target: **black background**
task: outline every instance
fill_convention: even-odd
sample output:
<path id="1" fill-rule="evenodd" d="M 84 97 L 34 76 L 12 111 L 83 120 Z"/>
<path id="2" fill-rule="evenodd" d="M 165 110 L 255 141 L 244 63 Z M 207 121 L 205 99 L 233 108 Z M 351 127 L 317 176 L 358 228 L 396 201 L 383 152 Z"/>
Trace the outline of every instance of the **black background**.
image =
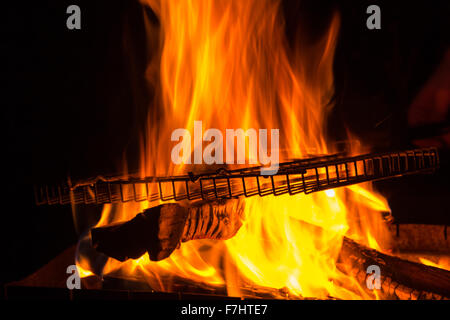
<path id="1" fill-rule="evenodd" d="M 145 89 L 144 74 L 146 53 L 142 45 L 145 41 L 142 12 L 136 0 L 53 1 L 5 3 L 1 16 L 2 94 L 1 98 L 3 154 L 2 195 L 2 283 L 23 278 L 78 241 L 69 207 L 35 207 L 32 185 L 63 180 L 68 176 L 85 177 L 117 171 L 125 154 L 137 149 L 137 138 L 152 92 Z M 448 46 L 448 1 L 310 1 L 283 1 L 288 38 L 294 41 L 297 35 L 295 31 L 300 24 L 312 38 L 326 28 L 333 10 L 340 10 L 342 21 L 335 58 L 335 107 L 329 122 L 329 134 L 336 140 L 343 138 L 343 123 L 376 148 L 411 148 L 405 115 L 412 100 L 439 64 Z M 449 170 L 445 158 L 439 175 L 378 183 L 380 191 L 388 197 L 395 218 L 400 222 L 449 224 Z M 67 30 L 66 25 L 66 7 L 77 3 L 82 9 L 82 30 Z M 382 30 L 366 29 L 366 7 L 371 4 L 379 5 L 382 12 Z M 157 19 L 149 12 L 153 26 L 159 25 Z"/>

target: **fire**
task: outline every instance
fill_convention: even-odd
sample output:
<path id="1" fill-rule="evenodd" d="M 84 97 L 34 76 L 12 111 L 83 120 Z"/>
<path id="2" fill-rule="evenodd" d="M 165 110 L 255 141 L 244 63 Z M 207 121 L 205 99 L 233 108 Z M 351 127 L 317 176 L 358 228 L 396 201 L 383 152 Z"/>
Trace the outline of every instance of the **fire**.
<path id="1" fill-rule="evenodd" d="M 180 127 L 193 132 L 193 121 L 201 120 L 206 128 L 214 127 L 224 132 L 228 128 L 280 129 L 280 161 L 317 155 L 331 154 L 336 151 L 326 140 L 325 123 L 333 90 L 333 58 L 340 21 L 339 13 L 334 15 L 325 34 L 313 45 L 299 42 L 295 49 L 290 48 L 285 37 L 283 19 L 279 1 L 212 1 L 208 0 L 188 1 L 158 1 L 145 0 L 145 4 L 150 6 L 160 19 L 160 54 L 149 63 L 146 73 L 149 84 L 159 89 L 154 104 L 149 109 L 147 130 L 142 140 L 141 176 L 184 174 L 186 166 L 172 164 L 169 145 L 171 132 Z M 381 251 L 388 246 L 389 239 L 380 213 L 390 211 L 387 202 L 373 190 L 370 183 L 307 195 L 255 197 L 246 199 L 244 224 L 234 237 L 225 241 L 197 240 L 184 243 L 168 258 L 159 262 L 150 261 L 148 255 L 121 263 L 109 258 L 102 274 L 120 273 L 125 277 L 144 277 L 155 290 L 170 290 L 170 277 L 175 276 L 210 285 L 227 286 L 229 295 L 241 296 L 240 288 L 244 285 L 254 285 L 287 290 L 291 296 L 358 298 L 368 298 L 353 280 L 348 278 L 335 267 L 344 234 Z M 97 226 L 130 219 L 144 209 L 159 204 L 145 202 L 105 205 L 102 216 Z M 354 144 L 351 151 L 355 154 L 367 151 Z M 258 159 L 249 150 L 248 159 Z M 348 283 L 351 288 L 344 288 L 338 283 Z M 194 150 L 202 147 L 194 143 Z"/>
<path id="2" fill-rule="evenodd" d="M 450 257 L 446 256 L 442 257 L 439 257 L 435 262 L 423 257 L 419 257 L 419 261 L 424 264 L 430 266 L 443 269 L 445 270 L 449 270 L 450 272 Z"/>

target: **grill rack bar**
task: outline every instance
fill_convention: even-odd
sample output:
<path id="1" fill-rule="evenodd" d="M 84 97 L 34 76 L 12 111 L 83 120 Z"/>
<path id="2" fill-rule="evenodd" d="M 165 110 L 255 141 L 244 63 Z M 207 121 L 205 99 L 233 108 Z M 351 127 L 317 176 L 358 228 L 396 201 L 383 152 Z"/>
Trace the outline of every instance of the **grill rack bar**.
<path id="1" fill-rule="evenodd" d="M 304 192 L 305 194 L 369 181 L 374 181 L 421 173 L 433 173 L 439 166 L 439 156 L 436 148 L 424 148 L 395 152 L 375 153 L 350 157 L 346 157 L 340 154 L 280 163 L 278 172 L 274 175 L 268 176 L 261 176 L 261 167 L 252 167 L 234 170 L 220 169 L 216 171 L 197 175 L 192 174 L 168 177 L 127 178 L 128 179 L 98 177 L 89 181 L 72 185 L 68 183 L 51 186 L 47 185 L 35 187 L 35 199 L 37 205 L 72 204 L 96 204 L 150 201 L 160 201 L 205 200 L 224 199 L 242 196 L 249 197 L 258 195 L 262 197 L 272 194 L 276 196 L 288 193 L 292 195 Z"/>

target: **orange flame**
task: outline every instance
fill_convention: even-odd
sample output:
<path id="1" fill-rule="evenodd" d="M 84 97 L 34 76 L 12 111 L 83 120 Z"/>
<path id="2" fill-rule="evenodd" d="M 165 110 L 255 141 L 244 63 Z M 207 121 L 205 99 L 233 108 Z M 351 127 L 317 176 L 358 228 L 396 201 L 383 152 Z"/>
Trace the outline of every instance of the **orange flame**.
<path id="1" fill-rule="evenodd" d="M 173 165 L 170 156 L 170 134 L 174 129 L 185 128 L 192 132 L 194 120 L 202 120 L 205 128 L 216 128 L 225 132 L 226 128 L 280 129 L 280 161 L 336 152 L 326 142 L 325 123 L 333 90 L 333 58 L 340 21 L 338 13 L 333 16 L 327 32 L 313 45 L 300 44 L 297 50 L 290 49 L 285 39 L 283 19 L 278 1 L 249 0 L 245 1 L 175 0 L 158 2 L 147 0 L 147 4 L 154 10 L 161 22 L 161 52 L 156 61 L 150 62 L 147 72 L 148 79 L 159 91 L 154 105 L 150 108 L 147 131 L 142 143 L 141 164 L 141 176 L 180 174 L 185 168 L 181 165 Z M 356 294 L 339 286 L 338 282 L 356 283 L 337 270 L 336 263 L 344 234 L 377 249 L 385 248 L 389 240 L 380 213 L 390 211 L 387 202 L 373 191 L 369 183 L 306 195 L 246 198 L 245 223 L 234 237 L 226 241 L 198 240 L 186 242 L 168 258 L 159 262 L 151 262 L 147 255 L 123 263 L 110 259 L 103 270 L 104 274 L 119 272 L 128 277 L 143 276 L 155 290 L 170 290 L 170 281 L 166 280 L 174 275 L 210 285 L 227 286 L 229 295 L 241 296 L 239 287 L 244 283 L 274 288 L 285 288 L 294 296 L 357 298 L 366 297 L 358 288 Z M 105 206 L 98 226 L 129 219 L 156 203 L 141 202 Z M 354 144 L 352 153 L 367 151 Z M 155 77 L 155 63 L 159 63 L 159 75 Z M 321 231 L 307 227 L 308 224 L 321 227 Z M 248 158 L 257 156 L 249 153 Z"/>
<path id="2" fill-rule="evenodd" d="M 434 262 L 429 259 L 423 257 L 419 257 L 419 261 L 423 264 L 434 267 L 450 271 L 450 257 L 446 256 L 442 256 L 444 257 L 439 257 L 436 262 Z"/>

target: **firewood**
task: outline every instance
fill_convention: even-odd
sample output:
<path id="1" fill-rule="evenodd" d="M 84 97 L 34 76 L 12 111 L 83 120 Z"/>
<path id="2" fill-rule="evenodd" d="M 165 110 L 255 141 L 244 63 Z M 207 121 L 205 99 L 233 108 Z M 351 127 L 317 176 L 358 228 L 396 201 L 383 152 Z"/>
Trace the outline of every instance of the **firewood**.
<path id="1" fill-rule="evenodd" d="M 367 267 L 371 265 L 376 265 L 380 267 L 381 289 L 383 294 L 386 298 L 403 299 L 439 299 L 450 298 L 450 272 L 446 270 L 429 266 L 422 264 L 405 260 L 397 257 L 385 254 L 373 249 L 368 248 L 344 236 L 342 247 L 339 256 L 338 268 L 344 272 L 356 277 L 364 288 L 366 285 Z"/>
<path id="2" fill-rule="evenodd" d="M 225 240 L 234 236 L 240 228 L 242 224 L 244 209 L 244 200 L 233 199 L 232 200 L 212 201 L 206 201 L 189 208 L 185 226 L 182 237 L 182 241 L 185 242 L 190 240 L 201 239 Z"/>
<path id="3" fill-rule="evenodd" d="M 198 239 L 208 239 L 225 240 L 234 236 L 241 227 L 245 201 L 237 199 L 219 201 L 203 202 L 188 206 L 182 206 L 178 204 L 165 204 L 145 210 L 130 221 L 113 225 L 91 229 L 92 242 L 95 248 L 109 256 L 121 261 L 131 258 L 135 259 L 148 252 L 150 259 L 156 261 L 167 258 L 182 242 Z M 401 259 L 364 246 L 344 236 L 338 260 L 337 267 L 343 272 L 356 278 L 364 289 L 366 287 L 367 267 L 371 265 L 378 265 L 381 270 L 381 293 L 384 298 L 405 299 L 441 299 L 450 297 L 450 272 L 445 270 Z M 332 232 L 302 221 L 292 220 L 292 223 L 300 223 L 302 227 L 311 229 L 318 234 L 326 232 Z"/>
<path id="4" fill-rule="evenodd" d="M 368 276 L 367 269 L 370 265 L 376 265 L 380 267 L 381 289 L 377 291 L 384 299 L 437 299 L 450 298 L 450 273 L 449 271 L 402 259 L 364 246 L 349 238 L 344 236 L 342 241 L 342 245 L 337 260 L 337 268 L 344 273 L 357 279 L 362 288 L 366 288 L 369 294 L 375 292 L 368 289 L 366 284 L 366 280 Z M 300 220 L 291 219 L 291 223 L 298 224 L 301 228 L 306 229 L 310 232 L 318 235 L 333 232 Z M 341 284 L 345 287 L 346 283 Z"/>
<path id="5" fill-rule="evenodd" d="M 244 202 L 239 199 L 220 200 L 200 202 L 190 206 L 183 206 L 172 203 L 150 208 L 139 214 L 129 221 L 92 229 L 91 234 L 92 243 L 96 250 L 120 261 L 139 258 L 147 251 L 151 260 L 158 261 L 167 258 L 183 242 L 196 239 L 208 239 L 225 240 L 234 236 L 240 227 L 244 209 Z"/>

